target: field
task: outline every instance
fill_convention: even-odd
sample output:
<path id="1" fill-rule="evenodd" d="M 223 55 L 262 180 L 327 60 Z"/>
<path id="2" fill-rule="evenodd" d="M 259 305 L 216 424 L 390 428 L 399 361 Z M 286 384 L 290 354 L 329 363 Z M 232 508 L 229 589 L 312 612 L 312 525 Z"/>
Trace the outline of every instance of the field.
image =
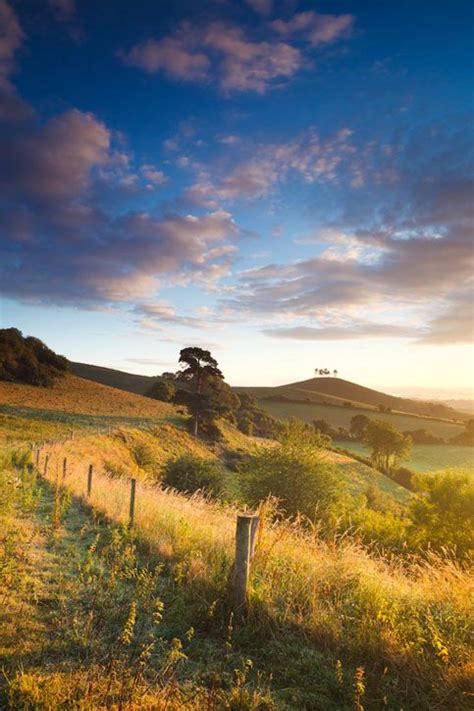
<path id="1" fill-rule="evenodd" d="M 260 406 L 279 419 L 286 419 L 290 417 L 297 417 L 305 421 L 310 422 L 316 419 L 325 419 L 334 427 L 342 427 L 349 430 L 351 418 L 357 414 L 363 414 L 372 418 L 385 420 L 390 422 L 402 431 L 420 429 L 425 429 L 435 435 L 447 439 L 463 431 L 464 427 L 459 424 L 414 416 L 389 413 L 369 412 L 365 409 L 329 406 L 320 404 L 285 402 L 277 402 L 264 399 L 259 401 Z"/>
<path id="2" fill-rule="evenodd" d="M 0 703 L 5 709 L 34 708 L 208 709 L 349 711 L 403 708 L 407 710 L 469 709 L 469 576 L 451 561 L 436 558 L 399 561 L 366 549 L 352 536 L 326 541 L 289 523 L 265 523 L 261 531 L 252 571 L 249 618 L 242 625 L 230 615 L 227 582 L 232 561 L 236 510 L 142 484 L 138 485 L 135 527 L 128 533 L 126 527 L 129 493 L 128 481 L 94 473 L 91 499 L 85 504 L 85 457 L 70 465 L 62 487 L 56 475 L 65 450 L 58 446 L 52 451 L 47 481 L 21 467 L 22 457 L 11 459 L 4 448 L 0 479 L 0 490 L 4 504 L 0 513 L 4 541 L 0 582 L 3 636 L 0 646 Z"/>
<path id="3" fill-rule="evenodd" d="M 451 468 L 462 468 L 474 472 L 474 448 L 469 446 L 451 445 L 429 445 L 417 444 L 413 446 L 411 457 L 402 464 L 417 472 L 433 472 Z M 361 443 L 352 441 L 337 441 L 337 446 L 368 458 L 370 458 L 370 452 L 368 448 Z"/>

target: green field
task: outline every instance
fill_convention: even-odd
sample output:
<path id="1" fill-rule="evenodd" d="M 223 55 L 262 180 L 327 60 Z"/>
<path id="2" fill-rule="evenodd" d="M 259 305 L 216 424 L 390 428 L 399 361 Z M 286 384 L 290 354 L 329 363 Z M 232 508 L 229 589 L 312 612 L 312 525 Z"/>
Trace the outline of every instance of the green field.
<path id="1" fill-rule="evenodd" d="M 422 472 L 438 471 L 450 468 L 463 468 L 468 469 L 474 472 L 474 448 L 469 446 L 453 445 L 440 445 L 418 444 L 413 446 L 411 458 L 402 464 L 417 472 L 424 473 Z M 335 442 L 337 446 L 365 457 L 370 457 L 370 451 L 365 445 L 359 442 L 349 441 Z"/>
<path id="2" fill-rule="evenodd" d="M 334 427 L 342 427 L 349 430 L 351 419 L 357 414 L 363 414 L 372 418 L 389 421 L 402 431 L 408 430 L 425 429 L 435 435 L 447 439 L 463 431 L 463 425 L 409 415 L 376 412 L 368 413 L 366 409 L 340 407 L 308 403 L 284 402 L 277 402 L 263 399 L 259 401 L 260 406 L 279 419 L 287 419 L 291 417 L 296 417 L 308 422 L 318 419 L 324 419 Z"/>

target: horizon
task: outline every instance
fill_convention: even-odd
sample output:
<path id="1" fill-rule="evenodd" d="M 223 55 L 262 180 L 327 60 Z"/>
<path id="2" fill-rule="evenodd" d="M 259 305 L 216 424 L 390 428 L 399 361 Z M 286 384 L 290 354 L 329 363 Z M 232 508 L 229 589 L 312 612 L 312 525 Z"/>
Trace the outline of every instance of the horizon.
<path id="1" fill-rule="evenodd" d="M 177 368 L 180 348 L 193 344 L 210 350 L 232 385 L 278 385 L 312 378 L 316 367 L 336 369 L 341 378 L 390 393 L 440 393 L 438 400 L 474 397 L 473 306 L 473 259 L 472 4 L 462 0 L 452 3 L 386 3 L 336 0 L 321 2 L 274 0 L 237 0 L 227 3 L 210 0 L 197 7 L 191 0 L 103 4 L 70 0 L 0 0 L 0 281 L 1 285 L 0 328 L 16 327 L 72 360 L 150 376 Z"/>

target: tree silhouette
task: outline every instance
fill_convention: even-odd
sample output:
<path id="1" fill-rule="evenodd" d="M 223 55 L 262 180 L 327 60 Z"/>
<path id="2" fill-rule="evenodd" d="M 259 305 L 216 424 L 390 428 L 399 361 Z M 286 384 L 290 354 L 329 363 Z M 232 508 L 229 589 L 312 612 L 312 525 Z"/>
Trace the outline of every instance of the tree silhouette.
<path id="1" fill-rule="evenodd" d="M 338 374 L 338 372 L 336 368 L 334 371 L 333 369 L 333 376 L 336 378 Z"/>
<path id="2" fill-rule="evenodd" d="M 209 351 L 196 347 L 187 347 L 180 351 L 179 362 L 185 365 L 184 369 L 178 373 L 178 378 L 184 381 L 193 383 L 195 394 L 199 400 L 203 393 L 205 386 L 209 379 L 219 379 L 223 380 L 224 376 L 220 369 L 218 368 L 218 364 Z M 194 435 L 197 436 L 199 424 L 199 408 L 194 408 Z"/>

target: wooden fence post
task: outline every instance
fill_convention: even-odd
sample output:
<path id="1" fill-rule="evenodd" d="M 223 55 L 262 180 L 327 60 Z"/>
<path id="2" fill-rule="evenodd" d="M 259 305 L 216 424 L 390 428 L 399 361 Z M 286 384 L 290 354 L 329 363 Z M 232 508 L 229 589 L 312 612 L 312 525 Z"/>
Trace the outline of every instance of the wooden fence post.
<path id="1" fill-rule="evenodd" d="M 67 472 L 67 459 L 65 456 L 63 460 L 62 480 L 62 485 L 64 486 L 66 478 Z"/>
<path id="2" fill-rule="evenodd" d="M 129 517 L 129 527 L 132 527 L 134 522 L 135 505 L 136 487 L 136 479 L 132 477 L 131 482 L 130 498 Z"/>
<path id="3" fill-rule="evenodd" d="M 36 451 L 36 467 L 39 468 L 40 454 L 41 449 L 39 446 Z"/>
<path id="4" fill-rule="evenodd" d="M 87 498 L 90 498 L 91 494 L 92 486 L 92 484 L 93 466 L 94 465 L 90 464 L 88 469 L 87 486 Z"/>
<path id="5" fill-rule="evenodd" d="M 234 611 L 239 618 L 245 617 L 247 610 L 247 594 L 250 566 L 251 542 L 252 516 L 248 515 L 237 515 L 236 540 L 234 574 Z"/>
<path id="6" fill-rule="evenodd" d="M 44 470 L 44 476 L 46 476 L 47 475 L 49 458 L 49 454 L 47 454 L 45 455 Z"/>

